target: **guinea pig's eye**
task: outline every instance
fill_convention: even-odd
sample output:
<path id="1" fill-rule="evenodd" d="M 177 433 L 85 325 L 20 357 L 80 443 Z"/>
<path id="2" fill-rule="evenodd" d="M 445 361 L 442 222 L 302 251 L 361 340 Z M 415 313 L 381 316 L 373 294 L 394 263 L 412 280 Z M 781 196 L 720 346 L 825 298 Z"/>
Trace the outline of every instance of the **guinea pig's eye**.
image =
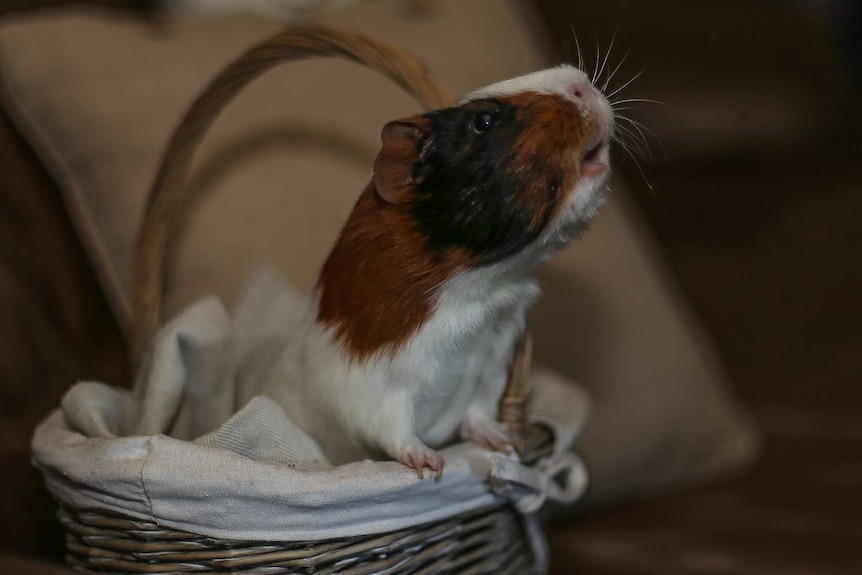
<path id="1" fill-rule="evenodd" d="M 485 111 L 480 111 L 474 118 L 471 127 L 476 134 L 482 134 L 493 126 L 496 122 L 496 117 L 491 112 Z"/>

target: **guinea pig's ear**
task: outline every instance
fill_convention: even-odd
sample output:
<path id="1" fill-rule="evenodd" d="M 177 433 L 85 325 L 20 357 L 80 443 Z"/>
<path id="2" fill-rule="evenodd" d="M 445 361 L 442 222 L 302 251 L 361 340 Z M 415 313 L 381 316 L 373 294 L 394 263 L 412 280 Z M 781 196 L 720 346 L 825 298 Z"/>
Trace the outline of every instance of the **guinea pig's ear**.
<path id="1" fill-rule="evenodd" d="M 414 166 L 420 159 L 420 148 L 428 128 L 429 120 L 420 116 L 415 116 L 406 119 L 388 122 L 381 131 L 382 147 L 375 161 L 373 178 L 377 192 L 381 198 L 390 203 L 398 203 L 406 200 L 415 183 L 413 176 Z"/>

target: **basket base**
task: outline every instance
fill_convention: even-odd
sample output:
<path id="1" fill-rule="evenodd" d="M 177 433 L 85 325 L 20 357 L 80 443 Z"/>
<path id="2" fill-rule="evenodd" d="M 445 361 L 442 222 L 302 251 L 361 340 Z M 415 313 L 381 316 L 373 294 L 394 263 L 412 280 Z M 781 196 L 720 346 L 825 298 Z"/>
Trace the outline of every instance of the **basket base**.
<path id="1" fill-rule="evenodd" d="M 295 574 L 311 575 L 337 574 L 352 575 L 390 574 L 433 575 L 445 574 L 478 575 L 482 574 L 521 575 L 532 572 L 532 559 L 518 513 L 509 505 L 502 505 L 455 518 L 386 534 L 310 542 L 258 542 L 222 540 L 163 528 L 154 523 L 91 510 L 83 511 L 61 506 L 58 513 L 66 532 L 67 561 L 73 568 L 99 573 L 142 573 L 157 574 L 180 573 Z"/>

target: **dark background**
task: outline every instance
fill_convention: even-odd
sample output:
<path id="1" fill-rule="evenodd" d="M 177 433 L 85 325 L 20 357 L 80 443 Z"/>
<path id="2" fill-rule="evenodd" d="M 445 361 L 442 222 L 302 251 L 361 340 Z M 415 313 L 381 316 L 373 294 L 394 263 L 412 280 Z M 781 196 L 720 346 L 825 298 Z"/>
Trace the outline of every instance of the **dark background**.
<path id="1" fill-rule="evenodd" d="M 638 104 L 639 111 L 628 112 L 658 135 L 650 140 L 655 162 L 640 161 L 645 177 L 628 157 L 619 157 L 637 202 L 688 298 L 718 344 L 736 392 L 752 410 L 765 435 L 763 454 L 750 471 L 733 481 L 647 502 L 629 504 L 552 527 L 553 573 L 846 575 L 862 573 L 862 224 L 862 148 L 859 144 L 862 11 L 857 2 L 799 2 L 583 0 L 576 2 L 537 0 L 553 40 L 549 50 L 571 55 L 573 28 L 592 66 L 597 35 L 603 53 L 616 33 L 611 62 L 632 51 L 616 76 L 628 79 L 644 68 L 645 73 L 624 92 L 629 97 L 661 100 L 669 105 Z"/>

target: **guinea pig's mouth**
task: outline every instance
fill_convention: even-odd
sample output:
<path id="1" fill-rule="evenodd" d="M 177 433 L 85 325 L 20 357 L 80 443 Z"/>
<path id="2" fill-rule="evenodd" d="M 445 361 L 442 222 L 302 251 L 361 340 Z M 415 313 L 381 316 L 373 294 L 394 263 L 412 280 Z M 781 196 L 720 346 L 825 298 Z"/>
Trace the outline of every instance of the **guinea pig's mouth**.
<path id="1" fill-rule="evenodd" d="M 587 151 L 584 155 L 582 159 L 582 163 L 591 162 L 597 160 L 604 142 L 600 142 L 594 146 Z"/>
<path id="2" fill-rule="evenodd" d="M 604 172 L 608 168 L 607 164 L 602 158 L 602 152 L 607 146 L 606 140 L 599 140 L 595 145 L 587 149 L 581 159 L 581 171 L 586 175 L 598 175 Z"/>

